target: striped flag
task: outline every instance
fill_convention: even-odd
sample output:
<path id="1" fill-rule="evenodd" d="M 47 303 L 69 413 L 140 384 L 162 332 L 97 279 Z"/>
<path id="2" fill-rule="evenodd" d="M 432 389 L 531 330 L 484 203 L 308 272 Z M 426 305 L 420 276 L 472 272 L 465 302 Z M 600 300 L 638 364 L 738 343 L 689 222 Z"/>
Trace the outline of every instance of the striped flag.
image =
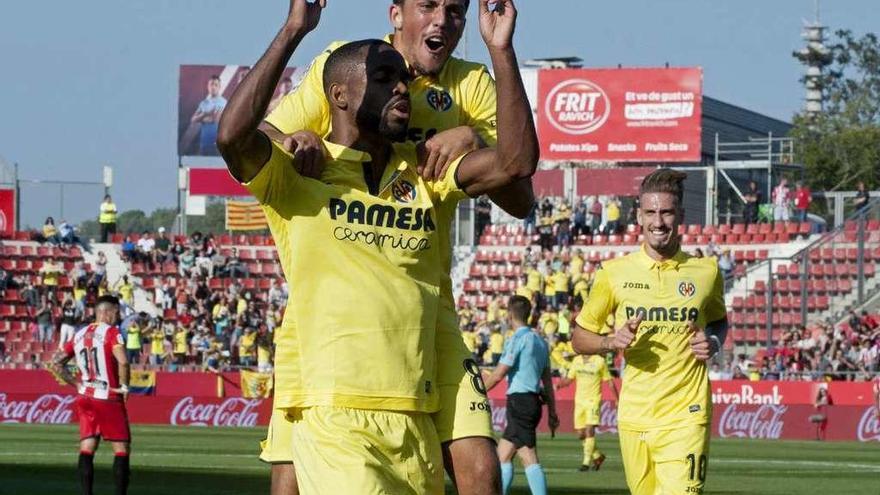
<path id="1" fill-rule="evenodd" d="M 262 230 L 268 228 L 267 222 L 263 211 L 259 203 L 250 201 L 240 201 L 226 200 L 226 230 L 231 231 L 254 230 Z"/>

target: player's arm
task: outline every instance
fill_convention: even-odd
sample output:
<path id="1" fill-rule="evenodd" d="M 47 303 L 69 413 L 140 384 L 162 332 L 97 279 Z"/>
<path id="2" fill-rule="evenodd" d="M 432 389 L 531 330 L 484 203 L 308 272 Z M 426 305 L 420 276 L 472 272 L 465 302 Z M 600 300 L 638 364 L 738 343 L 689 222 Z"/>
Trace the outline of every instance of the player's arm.
<path id="1" fill-rule="evenodd" d="M 54 355 L 48 366 L 49 371 L 54 375 L 62 380 L 66 384 L 76 387 L 77 383 L 75 377 L 72 375 L 67 367 L 67 364 L 73 356 L 72 346 L 66 345 L 62 348 L 59 348 Z"/>
<path id="2" fill-rule="evenodd" d="M 554 389 L 553 387 L 551 371 L 549 365 L 544 368 L 542 375 L 542 395 L 548 409 L 548 425 L 551 430 L 551 434 L 555 436 L 555 432 L 560 423 L 557 415 Z"/>
<path id="3" fill-rule="evenodd" d="M 127 400 L 129 390 L 130 376 L 130 367 L 124 345 L 116 344 L 112 348 L 112 354 L 117 363 L 119 375 L 119 389 L 114 391 L 122 394 L 124 400 Z"/>
<path id="4" fill-rule="evenodd" d="M 691 325 L 693 332 L 690 345 L 696 359 L 704 361 L 709 359 L 722 350 L 728 332 L 729 326 L 723 294 L 724 281 L 721 272 L 717 268 L 712 291 L 706 306 L 706 318 L 709 322 L 703 330 L 697 328 L 692 321 Z"/>
<path id="5" fill-rule="evenodd" d="M 266 51 L 232 95 L 220 120 L 217 139 L 217 144 L 231 174 L 240 182 L 250 182 L 260 171 L 271 156 L 272 147 L 268 137 L 259 128 L 283 71 L 294 51 L 306 34 L 316 27 L 327 0 L 319 0 L 312 4 L 305 0 L 291 0 L 288 18 Z"/>
<path id="6" fill-rule="evenodd" d="M 609 352 L 626 349 L 633 341 L 641 320 L 640 316 L 632 318 L 619 327 L 613 335 L 601 335 L 606 319 L 615 309 L 614 295 L 607 271 L 601 267 L 596 274 L 588 301 L 576 319 L 571 341 L 573 350 L 579 354 L 605 354 Z"/>
<path id="7" fill-rule="evenodd" d="M 456 169 L 456 183 L 470 196 L 475 197 L 532 176 L 536 169 L 539 156 L 538 141 L 529 104 L 519 71 L 515 52 L 512 45 L 512 37 L 515 25 L 516 11 L 512 0 L 500 0 L 495 3 L 495 10 L 489 11 L 489 0 L 480 0 L 480 30 L 488 49 L 496 75 L 498 140 L 496 148 L 476 150 L 465 157 Z"/>
<path id="8" fill-rule="evenodd" d="M 489 391 L 505 378 L 512 366 L 498 362 L 499 363 L 491 373 L 484 373 L 483 380 L 487 391 Z"/>

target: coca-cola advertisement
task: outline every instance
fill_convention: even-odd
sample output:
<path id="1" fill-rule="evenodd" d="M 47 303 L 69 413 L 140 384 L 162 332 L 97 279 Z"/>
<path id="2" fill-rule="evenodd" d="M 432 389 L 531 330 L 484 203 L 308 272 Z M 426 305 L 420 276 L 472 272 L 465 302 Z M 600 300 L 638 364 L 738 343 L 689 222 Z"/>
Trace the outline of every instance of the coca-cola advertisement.
<path id="1" fill-rule="evenodd" d="M 155 424 L 227 427 L 254 427 L 268 424 L 271 413 L 271 400 L 260 399 L 197 397 L 188 396 L 175 398 L 147 396 L 130 396 L 127 405 L 129 420 L 135 424 Z M 64 424 L 76 422 L 75 394 L 9 394 L 0 392 L 0 423 L 27 423 Z"/>

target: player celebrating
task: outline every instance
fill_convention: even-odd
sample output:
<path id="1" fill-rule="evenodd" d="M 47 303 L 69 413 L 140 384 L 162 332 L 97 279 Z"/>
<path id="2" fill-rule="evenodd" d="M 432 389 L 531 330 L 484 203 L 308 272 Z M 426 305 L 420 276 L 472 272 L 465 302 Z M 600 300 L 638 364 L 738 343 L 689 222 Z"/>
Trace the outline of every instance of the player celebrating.
<path id="1" fill-rule="evenodd" d="M 323 4 L 294 0 L 287 24 L 232 97 L 221 121 L 219 144 L 229 169 L 263 204 L 291 290 L 291 303 L 285 313 L 289 358 L 277 361 L 276 383 L 287 380 L 286 388 L 276 394 L 276 407 L 286 408 L 291 422 L 293 459 L 297 462 L 297 481 L 307 493 L 391 492 L 439 493 L 443 491 L 439 439 L 427 413 L 437 410 L 434 340 L 441 273 L 439 234 L 433 211 L 464 194 L 477 195 L 530 176 L 537 162 L 537 139 L 511 44 L 515 14 L 512 2 L 504 1 L 491 13 L 487 1 L 481 2 L 481 27 L 498 79 L 498 148 L 475 151 L 453 161 L 443 181 L 425 183 L 415 171 L 415 148 L 390 142 L 405 135 L 410 109 L 406 82 L 411 78 L 402 57 L 386 42 L 370 40 L 346 44 L 329 55 L 322 72 L 325 97 L 329 100 L 332 130 L 321 144 L 330 158 L 320 182 L 300 175 L 283 149 L 256 129 L 284 65 L 303 36 L 317 25 Z M 292 161 L 301 168 L 306 155 L 298 146 Z M 520 160 L 532 163 L 524 169 L 516 166 Z"/>
<path id="2" fill-rule="evenodd" d="M 411 108 L 411 117 L 406 139 L 423 147 L 422 176 L 428 179 L 442 178 L 448 166 L 462 154 L 482 146 L 494 146 L 496 142 L 496 92 L 494 82 L 483 65 L 460 60 L 451 56 L 464 30 L 469 0 L 394 0 L 389 13 L 395 33 L 386 38 L 404 57 L 414 78 L 409 85 Z M 452 260 L 451 231 L 458 204 L 450 200 L 437 210 L 437 224 L 444 273 L 441 285 L 442 297 L 436 337 L 440 410 L 433 417 L 443 447 L 445 465 L 459 492 L 464 495 L 496 491 L 500 483 L 488 402 L 480 387 L 472 385 L 479 377 L 466 371 L 478 369 L 459 330 L 450 274 Z M 330 131 L 329 103 L 324 94 L 323 68 L 329 54 L 344 43 L 335 41 L 313 61 L 297 90 L 285 97 L 277 109 L 268 116 L 261 129 L 278 142 L 294 143 L 305 158 L 299 172 L 316 179 L 321 177 L 323 154 L 315 137 L 299 131 L 308 130 L 322 137 Z M 273 463 L 273 486 L 293 483 L 294 477 L 287 443 L 289 427 L 282 415 L 274 413 L 270 422 L 269 437 L 263 444 L 261 459 Z M 492 200 L 514 216 L 525 217 L 534 201 L 531 180 L 525 179 L 488 192 Z M 281 327 L 276 341 L 278 358 L 282 363 L 277 382 L 276 406 L 285 402 L 284 362 L 287 356 L 287 328 Z M 528 171 L 531 166 L 529 160 L 519 159 L 516 167 Z M 277 489 L 278 493 L 292 495 L 297 493 L 293 487 Z"/>
<path id="3" fill-rule="evenodd" d="M 560 423 L 556 413 L 555 400 L 549 363 L 549 347 L 539 333 L 527 325 L 531 311 L 531 302 L 523 296 L 511 296 L 508 305 L 508 317 L 513 327 L 517 328 L 512 338 L 507 341 L 501 359 L 493 372 L 485 377 L 486 389 L 490 390 L 506 376 L 508 377 L 507 401 L 507 426 L 498 445 L 498 455 L 501 465 L 503 493 L 507 495 L 513 479 L 513 467 L 511 462 L 515 453 L 523 465 L 532 495 L 547 495 L 547 484 L 543 469 L 539 462 L 536 446 L 536 430 L 540 422 L 542 402 L 548 404 L 548 425 L 553 433 Z"/>
<path id="4" fill-rule="evenodd" d="M 568 386 L 572 381 L 576 382 L 574 417 L 574 427 L 583 443 L 583 460 L 579 471 L 599 470 L 606 457 L 596 446 L 596 427 L 600 424 L 601 394 L 601 385 L 604 380 L 609 382 L 616 398 L 619 399 L 616 387 L 608 369 L 605 357 L 600 354 L 590 356 L 576 356 L 570 365 L 567 376 L 558 382 L 557 389 Z"/>
<path id="5" fill-rule="evenodd" d="M 50 366 L 53 371 L 69 384 L 77 387 L 76 412 L 79 419 L 80 437 L 80 451 L 78 467 L 83 495 L 92 495 L 94 474 L 93 459 L 101 438 L 110 442 L 114 452 L 113 472 L 117 495 L 124 495 L 127 491 L 129 476 L 130 433 L 125 403 L 128 395 L 129 369 L 124 340 L 117 326 L 119 302 L 115 296 L 105 295 L 97 298 L 95 306 L 95 322 L 77 331 L 73 340 L 68 342 L 59 351 Z M 74 357 L 81 376 L 78 382 L 66 368 L 67 362 Z"/>
<path id="6" fill-rule="evenodd" d="M 678 493 L 702 493 L 707 471 L 711 417 L 711 401 L 706 361 L 722 347 L 728 329 L 723 294 L 723 279 L 714 258 L 693 258 L 681 250 L 678 228 L 683 218 L 682 202 L 684 173 L 661 168 L 647 176 L 640 186 L 638 219 L 646 238 L 641 250 L 616 260 L 606 261 L 596 274 L 589 300 L 577 318 L 573 344 L 575 351 L 582 354 L 602 354 L 612 351 L 624 351 L 626 360 L 618 409 L 619 438 L 628 487 L 633 494 Z M 607 316 L 613 313 L 621 325 L 609 336 L 599 335 Z"/>

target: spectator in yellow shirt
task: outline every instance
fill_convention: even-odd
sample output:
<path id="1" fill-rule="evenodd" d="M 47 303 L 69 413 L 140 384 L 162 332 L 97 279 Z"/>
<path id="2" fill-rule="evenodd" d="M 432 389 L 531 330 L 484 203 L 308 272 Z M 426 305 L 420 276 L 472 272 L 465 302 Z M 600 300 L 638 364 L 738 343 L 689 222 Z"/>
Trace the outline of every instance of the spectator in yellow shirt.
<path id="1" fill-rule="evenodd" d="M 250 367 L 255 364 L 256 351 L 257 347 L 256 345 L 257 335 L 255 329 L 252 327 L 246 327 L 244 332 L 239 341 L 239 362 L 241 366 Z"/>
<path id="2" fill-rule="evenodd" d="M 116 289 L 120 297 L 124 303 L 130 307 L 133 307 L 133 297 L 134 287 L 129 280 L 128 275 L 124 275 L 117 283 L 117 287 Z"/>
<path id="3" fill-rule="evenodd" d="M 42 277 L 42 282 L 45 287 L 58 287 L 60 277 L 64 272 L 63 268 L 60 264 L 56 263 L 53 257 L 49 257 L 47 260 L 42 266 L 39 271 Z"/>
<path id="4" fill-rule="evenodd" d="M 188 340 L 187 329 L 182 326 L 178 326 L 173 336 L 174 342 L 173 341 L 174 347 L 173 351 L 176 364 L 181 365 L 186 364 L 188 354 Z"/>
<path id="5" fill-rule="evenodd" d="M 548 338 L 557 334 L 558 328 L 558 315 L 554 309 L 550 308 L 543 312 L 539 319 L 539 326 L 544 334 Z"/>
<path id="6" fill-rule="evenodd" d="M 575 306 L 582 306 L 586 303 L 589 293 L 589 283 L 590 279 L 586 275 L 582 274 L 573 278 L 573 287 L 572 292 Z"/>
<path id="7" fill-rule="evenodd" d="M 489 351 L 491 355 L 491 365 L 496 366 L 503 352 L 504 342 L 504 337 L 496 327 L 490 335 L 489 344 Z"/>
<path id="8" fill-rule="evenodd" d="M 569 264 L 569 272 L 573 278 L 581 274 L 582 276 L 585 263 L 581 250 L 577 248 L 572 255 Z"/>
<path id="9" fill-rule="evenodd" d="M 609 235 L 618 233 L 620 224 L 620 205 L 616 197 L 612 196 L 608 201 L 605 208 L 606 222 L 606 234 Z"/>
<path id="10" fill-rule="evenodd" d="M 571 276 L 568 271 L 568 268 L 564 263 L 560 270 L 556 271 L 552 276 L 552 281 L 555 292 L 552 305 L 557 308 L 567 305 L 569 301 L 569 296 Z"/>

